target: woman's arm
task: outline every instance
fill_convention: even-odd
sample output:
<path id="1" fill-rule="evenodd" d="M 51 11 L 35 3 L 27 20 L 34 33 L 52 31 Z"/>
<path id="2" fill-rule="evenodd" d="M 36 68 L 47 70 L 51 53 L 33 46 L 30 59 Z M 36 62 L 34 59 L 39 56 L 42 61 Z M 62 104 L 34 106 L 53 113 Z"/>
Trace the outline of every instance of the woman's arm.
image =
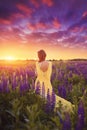
<path id="1" fill-rule="evenodd" d="M 52 72 L 52 62 L 49 62 L 49 76 L 51 76 Z"/>
<path id="2" fill-rule="evenodd" d="M 39 75 L 37 73 L 37 61 L 36 63 L 35 74 L 35 76 Z"/>

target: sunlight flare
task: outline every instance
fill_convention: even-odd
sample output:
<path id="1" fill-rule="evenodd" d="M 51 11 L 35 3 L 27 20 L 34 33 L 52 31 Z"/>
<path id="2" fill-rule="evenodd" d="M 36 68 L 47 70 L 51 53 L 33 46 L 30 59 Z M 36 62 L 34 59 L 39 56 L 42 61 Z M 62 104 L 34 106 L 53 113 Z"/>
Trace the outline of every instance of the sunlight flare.
<path id="1" fill-rule="evenodd" d="M 11 56 L 6 56 L 5 59 L 7 61 L 14 61 L 15 59 L 15 57 Z"/>

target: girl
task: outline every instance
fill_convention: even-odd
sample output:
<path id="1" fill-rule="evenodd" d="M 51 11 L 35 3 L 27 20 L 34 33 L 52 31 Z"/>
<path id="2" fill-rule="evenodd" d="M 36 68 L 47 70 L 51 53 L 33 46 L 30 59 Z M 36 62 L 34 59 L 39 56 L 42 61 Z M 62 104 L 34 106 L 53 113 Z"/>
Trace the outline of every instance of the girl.
<path id="1" fill-rule="evenodd" d="M 52 85 L 50 80 L 52 72 L 52 62 L 50 61 L 46 61 L 46 52 L 44 50 L 40 50 L 39 52 L 38 50 L 38 57 L 39 59 L 37 63 L 36 61 L 36 71 L 37 77 L 35 83 L 35 89 L 39 82 L 39 84 L 41 89 L 41 93 L 40 93 L 42 96 L 42 88 L 44 84 L 45 90 L 45 98 L 46 98 L 48 90 L 49 90 L 50 95 L 52 95 Z M 55 106 L 56 107 L 58 107 L 60 101 L 62 105 L 62 110 L 65 111 L 71 111 L 72 109 L 72 104 L 68 101 L 60 97 L 55 94 L 56 101 Z"/>

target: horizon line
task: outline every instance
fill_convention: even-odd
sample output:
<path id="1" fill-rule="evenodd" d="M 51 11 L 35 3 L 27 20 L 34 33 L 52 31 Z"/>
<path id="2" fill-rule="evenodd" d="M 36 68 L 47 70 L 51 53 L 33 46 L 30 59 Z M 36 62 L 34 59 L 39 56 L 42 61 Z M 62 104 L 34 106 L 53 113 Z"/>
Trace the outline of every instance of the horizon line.
<path id="1" fill-rule="evenodd" d="M 16 59 L 12 60 L 0 59 L 0 61 L 33 61 L 31 60 L 36 61 L 39 59 Z M 45 59 L 48 60 L 53 60 L 51 61 L 56 60 L 87 60 L 87 58 L 75 58 L 63 59 L 56 59 L 52 58 L 54 59 Z"/>

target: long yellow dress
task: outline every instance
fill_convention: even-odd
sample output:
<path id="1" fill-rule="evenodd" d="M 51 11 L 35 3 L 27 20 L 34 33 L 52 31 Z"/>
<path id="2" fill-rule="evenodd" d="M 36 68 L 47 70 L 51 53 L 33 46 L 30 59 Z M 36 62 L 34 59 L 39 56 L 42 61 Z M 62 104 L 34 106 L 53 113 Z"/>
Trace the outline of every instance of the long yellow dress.
<path id="1" fill-rule="evenodd" d="M 44 61 L 42 62 L 38 63 L 40 62 L 36 62 L 36 69 L 37 77 L 35 82 L 35 86 L 36 88 L 38 81 L 40 84 L 41 90 L 42 92 L 42 86 L 44 82 L 45 90 L 45 97 L 47 94 L 48 88 L 51 95 L 52 93 L 52 85 L 50 80 L 52 72 L 52 62 L 48 61 L 50 62 L 46 61 Z M 60 97 L 55 94 L 56 100 L 55 107 L 58 107 L 58 102 L 61 102 L 62 106 L 62 109 L 65 111 L 70 110 L 71 111 L 72 110 L 72 106 L 71 102 L 68 101 Z M 44 62 L 48 62 L 49 66 L 48 64 L 48 68 L 47 71 L 43 72 L 41 69 L 41 67 L 42 63 L 46 63 Z"/>

